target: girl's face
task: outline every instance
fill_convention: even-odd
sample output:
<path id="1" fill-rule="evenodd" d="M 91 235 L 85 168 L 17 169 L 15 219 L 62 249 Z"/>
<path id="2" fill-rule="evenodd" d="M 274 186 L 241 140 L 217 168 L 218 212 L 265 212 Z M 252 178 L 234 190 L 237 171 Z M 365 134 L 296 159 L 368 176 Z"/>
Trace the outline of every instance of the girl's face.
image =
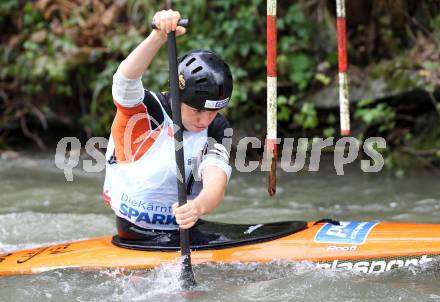
<path id="1" fill-rule="evenodd" d="M 215 118 L 219 110 L 212 111 L 195 109 L 189 106 L 182 102 L 181 107 L 182 123 L 184 128 L 188 131 L 193 132 L 199 132 L 207 128 Z"/>

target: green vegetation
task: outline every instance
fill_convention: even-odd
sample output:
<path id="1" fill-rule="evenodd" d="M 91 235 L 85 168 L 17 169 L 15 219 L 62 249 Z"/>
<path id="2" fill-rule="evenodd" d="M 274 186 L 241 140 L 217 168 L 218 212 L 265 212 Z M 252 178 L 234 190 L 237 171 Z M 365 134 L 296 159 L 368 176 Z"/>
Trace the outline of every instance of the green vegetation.
<path id="1" fill-rule="evenodd" d="M 16 0 L 5 0 L 0 2 L 0 25 L 2 29 L 0 56 L 0 147 L 13 147 L 15 142 L 10 139 L 19 132 L 43 148 L 54 129 L 67 129 L 71 133 L 84 137 L 108 134 L 114 113 L 111 95 L 112 76 L 121 60 L 150 32 L 149 25 L 155 11 L 164 9 L 164 1 L 155 0 L 81 1 L 43 0 L 28 2 Z M 347 0 L 350 77 L 351 89 L 355 90 L 358 84 L 375 81 L 384 83 L 382 97 L 361 96 L 353 99 L 352 120 L 354 134 L 360 138 L 371 136 L 383 136 L 395 152 L 391 156 L 410 151 L 431 163 L 438 163 L 440 146 L 439 116 L 440 60 L 440 8 L 437 1 L 419 1 L 401 0 L 390 6 L 390 1 L 381 0 L 369 1 Z M 281 136 L 334 136 L 339 132 L 337 96 L 324 108 L 310 98 L 314 93 L 331 88 L 337 91 L 337 49 L 333 1 L 278 1 L 278 61 L 279 127 Z M 181 1 L 174 1 L 174 8 L 191 19 L 190 30 L 178 40 L 179 54 L 194 48 L 210 49 L 222 55 L 232 68 L 235 85 L 231 106 L 226 113 L 239 128 L 244 125 L 247 116 L 253 116 L 252 130 L 257 136 L 264 137 L 266 96 L 266 57 L 265 38 L 266 2 L 262 0 L 246 1 L 241 0 L 213 1 Z M 143 79 L 144 87 L 154 90 L 166 90 L 168 81 L 166 49 L 164 47 Z M 429 97 L 428 105 L 415 98 L 409 112 L 408 105 L 393 101 L 393 96 L 415 90 L 425 92 Z"/>

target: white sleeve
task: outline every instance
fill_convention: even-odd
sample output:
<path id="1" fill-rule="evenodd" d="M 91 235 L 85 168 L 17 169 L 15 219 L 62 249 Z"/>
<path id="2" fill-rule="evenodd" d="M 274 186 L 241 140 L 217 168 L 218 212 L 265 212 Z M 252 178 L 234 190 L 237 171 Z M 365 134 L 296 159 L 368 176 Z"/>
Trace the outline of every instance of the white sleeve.
<path id="1" fill-rule="evenodd" d="M 140 78 L 134 79 L 129 79 L 122 74 L 118 69 L 116 73 L 113 76 L 112 95 L 114 100 L 119 104 L 124 107 L 133 107 L 139 104 L 143 101 L 144 97 L 144 89 Z"/>
<path id="2" fill-rule="evenodd" d="M 208 149 L 206 154 L 205 154 L 199 167 L 197 171 L 197 176 L 200 180 L 203 169 L 207 166 L 215 166 L 219 168 L 224 171 L 227 177 L 227 181 L 229 182 L 230 177 L 232 170 L 231 166 L 229 164 L 229 153 L 223 145 L 218 143 L 215 143 L 212 148 Z"/>

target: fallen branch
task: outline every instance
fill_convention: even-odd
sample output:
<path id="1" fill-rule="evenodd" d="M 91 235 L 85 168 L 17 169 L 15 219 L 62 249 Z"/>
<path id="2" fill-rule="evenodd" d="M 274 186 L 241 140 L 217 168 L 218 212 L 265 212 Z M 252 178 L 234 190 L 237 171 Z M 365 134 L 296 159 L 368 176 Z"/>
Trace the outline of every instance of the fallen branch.
<path id="1" fill-rule="evenodd" d="M 20 119 L 20 123 L 23 134 L 34 141 L 41 150 L 45 150 L 47 149 L 41 138 L 37 135 L 33 133 L 28 129 L 25 116 L 22 116 Z"/>
<path id="2" fill-rule="evenodd" d="M 440 150 L 435 149 L 421 150 L 417 150 L 407 146 L 403 146 L 405 147 L 402 147 L 402 151 L 411 155 L 417 156 L 420 157 L 427 157 L 436 156 L 439 151 Z"/>

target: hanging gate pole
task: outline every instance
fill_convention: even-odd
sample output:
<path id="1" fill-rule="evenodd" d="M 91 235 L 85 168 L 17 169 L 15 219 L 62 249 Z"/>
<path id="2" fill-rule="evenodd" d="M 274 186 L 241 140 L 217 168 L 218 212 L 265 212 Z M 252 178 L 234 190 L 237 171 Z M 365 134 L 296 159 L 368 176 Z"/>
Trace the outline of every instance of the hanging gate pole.
<path id="1" fill-rule="evenodd" d="M 347 73 L 348 63 L 347 55 L 346 38 L 346 21 L 345 0 L 336 0 L 337 8 L 337 36 L 338 44 L 339 78 L 339 91 L 340 113 L 340 119 L 341 135 L 344 136 L 350 135 L 350 110 L 348 84 L 348 77 Z"/>
<path id="2" fill-rule="evenodd" d="M 276 14 L 276 8 L 277 4 L 276 0 L 267 0 L 267 70 L 267 136 L 266 140 L 267 160 L 269 165 L 270 165 L 268 177 L 268 192 L 270 196 L 274 196 L 276 192 L 276 174 L 277 152 L 277 74 L 276 65 L 277 53 L 276 49 L 277 41 Z"/>

